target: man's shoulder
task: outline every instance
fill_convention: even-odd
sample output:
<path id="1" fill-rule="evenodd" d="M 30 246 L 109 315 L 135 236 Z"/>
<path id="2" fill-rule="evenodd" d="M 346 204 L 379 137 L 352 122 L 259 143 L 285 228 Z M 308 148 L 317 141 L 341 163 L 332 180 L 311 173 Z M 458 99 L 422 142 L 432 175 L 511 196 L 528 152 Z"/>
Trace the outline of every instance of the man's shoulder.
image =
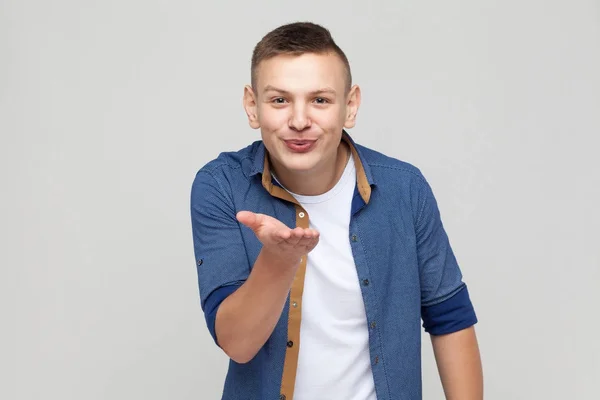
<path id="1" fill-rule="evenodd" d="M 211 175 L 219 175 L 228 173 L 234 170 L 244 170 L 245 174 L 247 174 L 257 165 L 256 160 L 260 155 L 262 146 L 262 141 L 258 140 L 238 150 L 224 151 L 220 152 L 217 157 L 210 160 L 200 167 L 197 173 L 207 173 Z"/>
<path id="2" fill-rule="evenodd" d="M 356 143 L 356 148 L 360 153 L 364 163 L 366 163 L 376 181 L 382 179 L 390 178 L 397 182 L 397 179 L 415 180 L 425 182 L 423 174 L 417 166 L 407 161 L 389 155 L 377 150 Z"/>
<path id="3" fill-rule="evenodd" d="M 253 177 L 261 169 L 264 162 L 264 146 L 261 141 L 255 141 L 245 147 L 238 150 L 230 151 L 223 151 L 214 158 L 208 161 L 198 169 L 193 179 L 192 186 L 192 195 L 194 198 L 199 197 L 211 196 L 211 194 L 218 193 L 224 194 L 231 193 L 236 189 L 245 187 L 253 182 Z"/>

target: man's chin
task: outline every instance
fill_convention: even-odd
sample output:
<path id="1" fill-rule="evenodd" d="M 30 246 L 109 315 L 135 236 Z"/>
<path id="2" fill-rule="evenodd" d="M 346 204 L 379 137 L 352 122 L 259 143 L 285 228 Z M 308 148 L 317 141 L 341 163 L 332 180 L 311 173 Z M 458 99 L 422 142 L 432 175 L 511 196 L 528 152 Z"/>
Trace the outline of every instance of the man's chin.
<path id="1" fill-rule="evenodd" d="M 308 174 L 314 171 L 314 167 L 315 167 L 314 163 L 304 162 L 300 162 L 296 163 L 287 163 L 282 166 L 288 171 L 295 174 Z"/>

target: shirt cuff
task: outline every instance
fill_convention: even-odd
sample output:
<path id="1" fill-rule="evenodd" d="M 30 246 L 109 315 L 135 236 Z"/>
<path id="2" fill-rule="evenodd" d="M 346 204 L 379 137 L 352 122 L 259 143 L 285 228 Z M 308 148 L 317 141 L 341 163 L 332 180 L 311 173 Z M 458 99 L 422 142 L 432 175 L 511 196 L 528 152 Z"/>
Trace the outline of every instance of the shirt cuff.
<path id="1" fill-rule="evenodd" d="M 460 290 L 456 294 L 442 302 L 428 307 L 421 307 L 421 311 L 424 330 L 432 335 L 439 335 L 451 333 L 470 327 L 478 322 L 466 285 Z"/>

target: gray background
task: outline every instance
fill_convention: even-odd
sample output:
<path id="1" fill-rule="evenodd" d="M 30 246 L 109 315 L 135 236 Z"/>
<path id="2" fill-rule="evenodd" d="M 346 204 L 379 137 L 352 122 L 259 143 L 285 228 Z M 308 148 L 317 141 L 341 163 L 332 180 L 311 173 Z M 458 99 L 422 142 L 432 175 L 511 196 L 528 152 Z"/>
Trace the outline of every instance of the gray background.
<path id="1" fill-rule="evenodd" d="M 267 31 L 285 22 L 309 20 L 327 25 L 350 59 L 356 82 L 363 87 L 363 104 L 353 136 L 359 142 L 419 166 L 431 182 L 480 319 L 477 327 L 484 365 L 486 399 L 599 399 L 600 169 L 598 158 L 600 127 L 600 6 L 598 1 L 505 1 L 267 2 L 135 1 L 1 1 L 0 6 L 0 126 L 1 137 L 0 256 L 0 399 L 218 399 L 228 359 L 213 345 L 200 310 L 189 218 L 189 190 L 196 170 L 223 150 L 235 150 L 258 138 L 259 133 L 248 128 L 241 104 L 242 88 L 249 80 L 250 50 Z M 424 335 L 423 374 L 425 399 L 443 398 L 428 338 Z"/>

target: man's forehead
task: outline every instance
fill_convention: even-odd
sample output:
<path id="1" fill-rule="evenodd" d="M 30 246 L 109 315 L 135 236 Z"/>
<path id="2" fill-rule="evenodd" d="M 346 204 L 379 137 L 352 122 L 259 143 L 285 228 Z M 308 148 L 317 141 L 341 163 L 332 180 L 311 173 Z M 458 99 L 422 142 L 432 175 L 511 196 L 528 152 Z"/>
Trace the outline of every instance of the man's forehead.
<path id="1" fill-rule="evenodd" d="M 339 86 L 343 87 L 345 83 L 344 77 L 345 73 L 345 69 L 343 62 L 337 55 L 329 53 L 322 54 L 306 53 L 301 55 L 281 54 L 263 61 L 259 64 L 257 73 L 258 85 L 257 89 L 261 91 L 277 88 L 286 90 L 293 86 L 300 84 L 304 87 L 307 85 L 314 86 L 311 90 L 319 90 L 323 88 L 335 88 Z M 340 70 L 344 73 L 340 74 Z"/>

